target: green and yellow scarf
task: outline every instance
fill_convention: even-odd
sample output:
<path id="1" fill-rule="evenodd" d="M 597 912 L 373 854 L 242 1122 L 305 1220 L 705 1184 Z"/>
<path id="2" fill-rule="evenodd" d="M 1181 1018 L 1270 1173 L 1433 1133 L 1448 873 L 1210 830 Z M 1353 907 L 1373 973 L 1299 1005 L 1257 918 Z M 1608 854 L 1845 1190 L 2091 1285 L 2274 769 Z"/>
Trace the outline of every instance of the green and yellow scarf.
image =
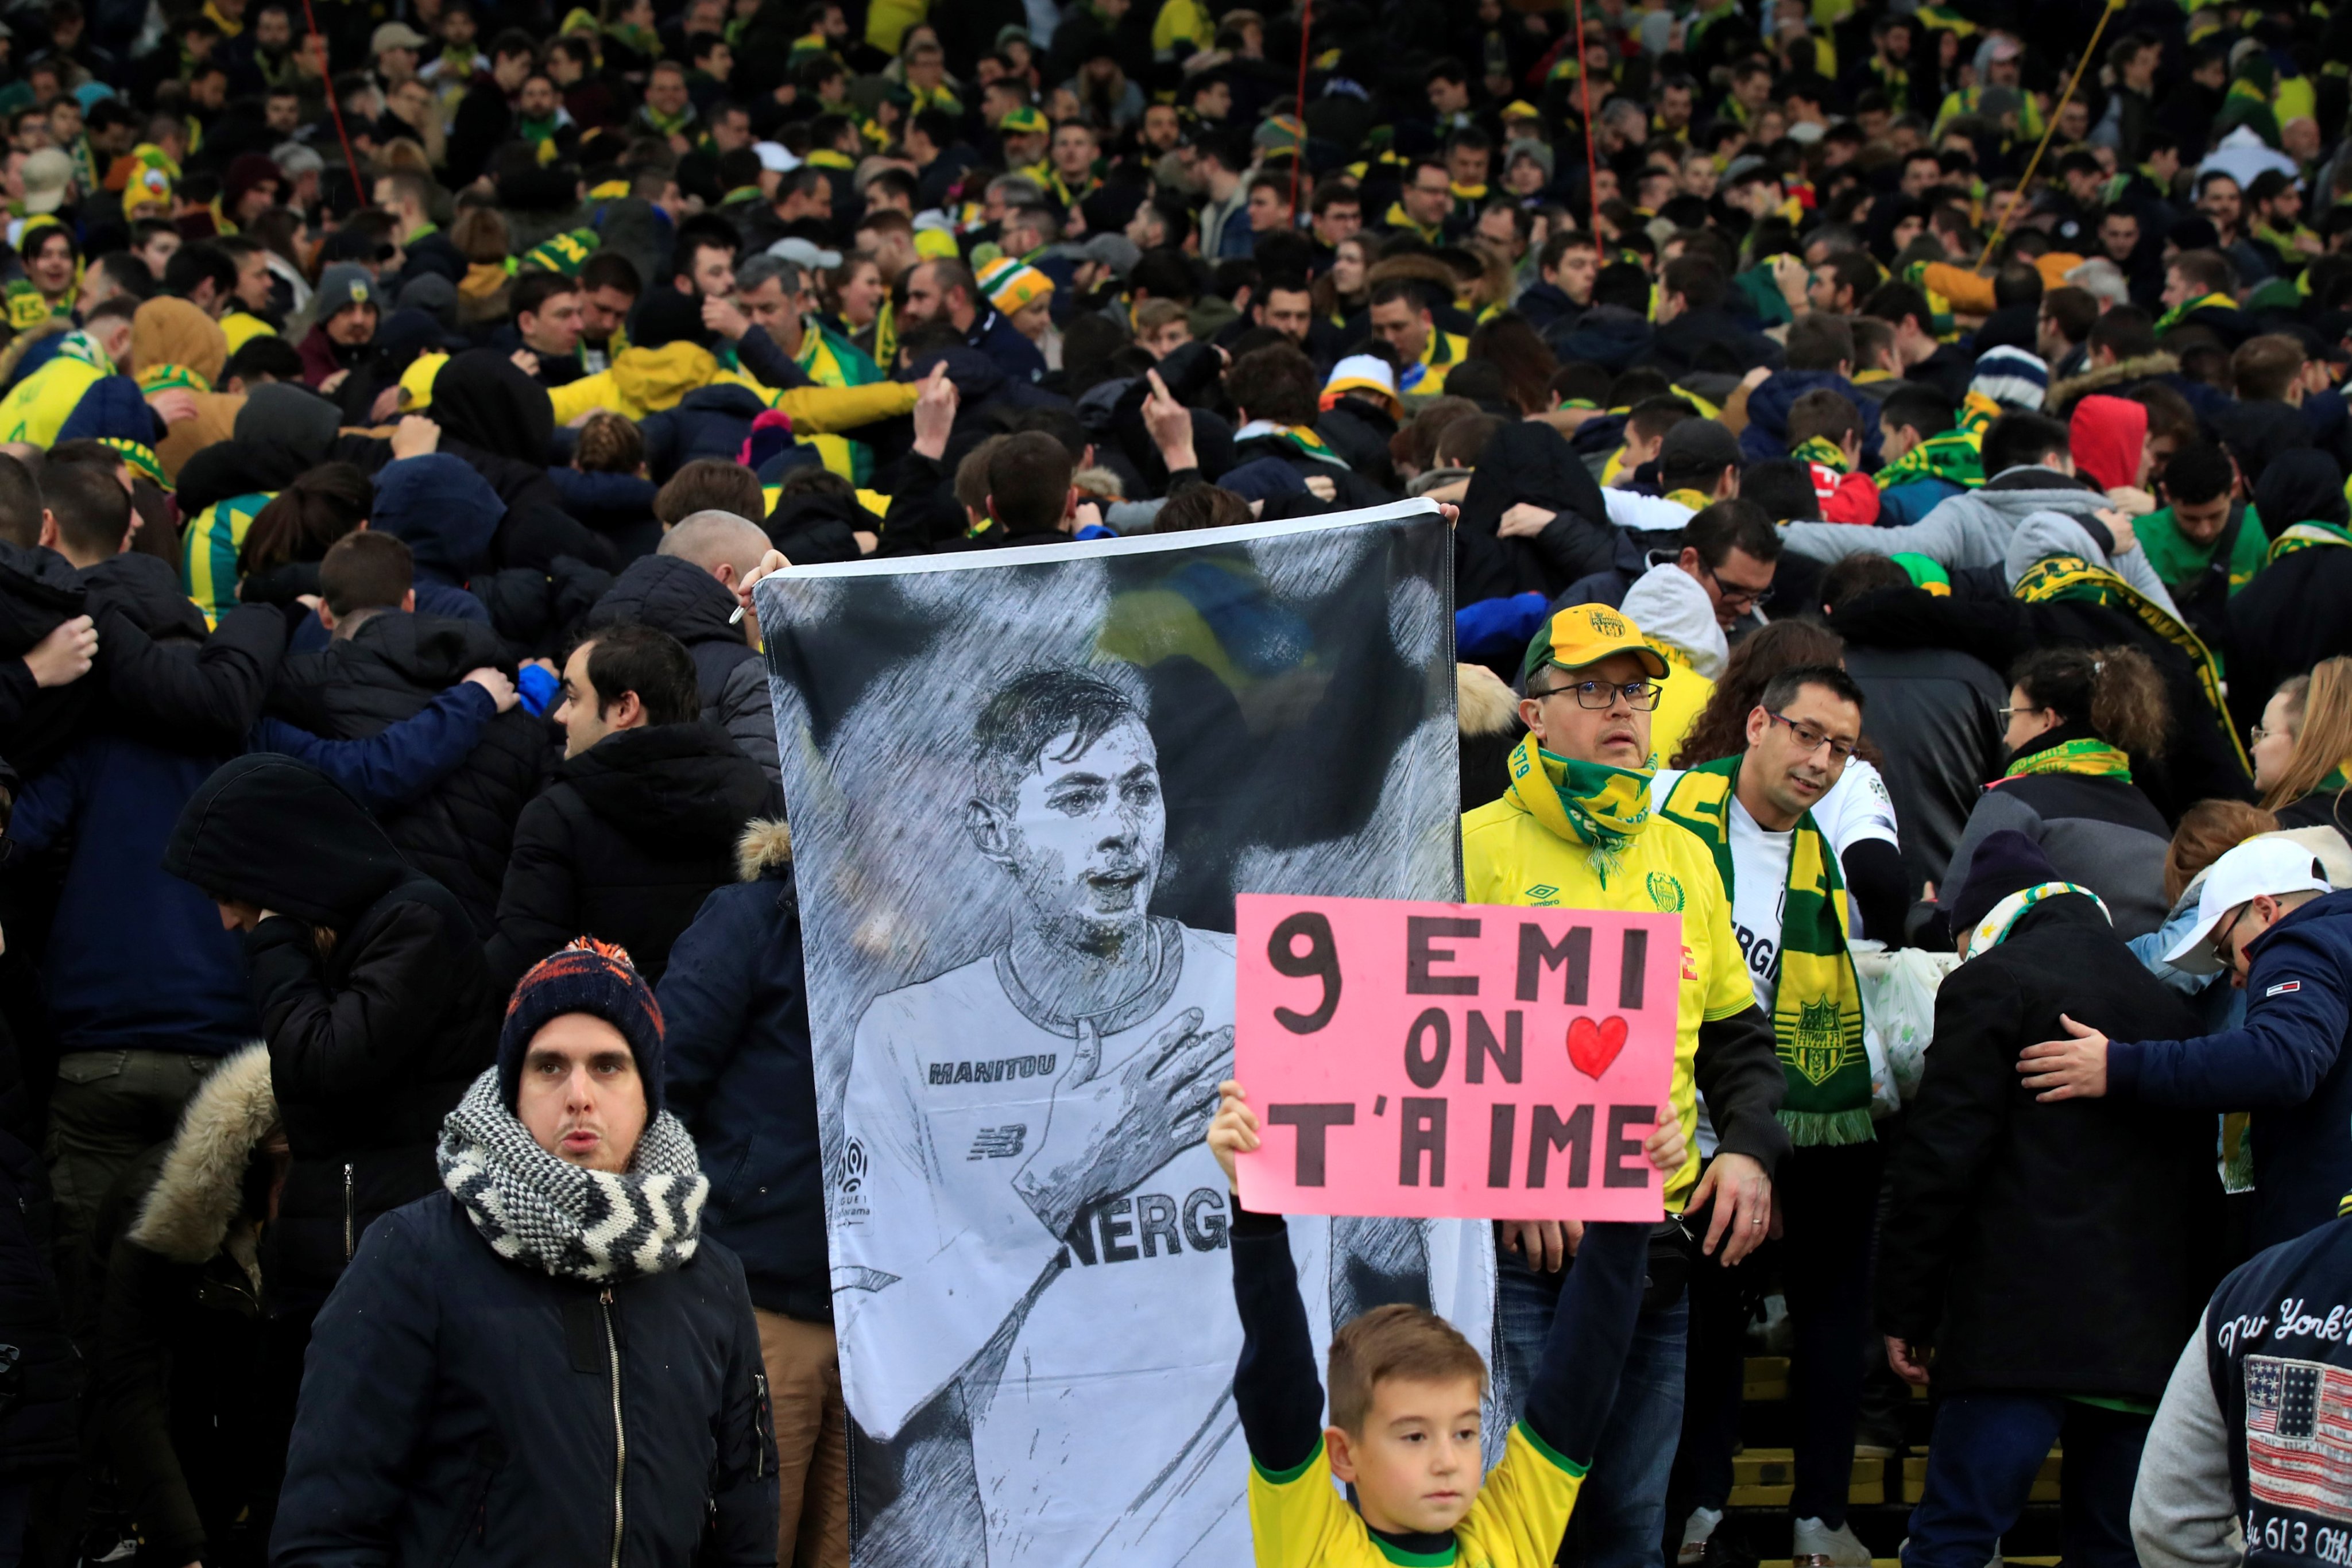
<path id="1" fill-rule="evenodd" d="M 2112 915 L 2102 899 L 2089 889 L 2068 882 L 2051 882 L 2021 890 L 2001 900 L 1971 929 L 1960 935 L 1957 945 L 1963 959 L 1977 957 L 2005 940 L 2026 913 L 2042 902 L 2065 894 L 2087 897 L 2112 924 Z"/>
<path id="2" fill-rule="evenodd" d="M 1269 421 L 1254 422 L 1235 433 L 1234 440 L 1266 439 L 1280 443 L 1303 456 L 1344 468 L 1349 466 L 1310 426 L 1278 424 Z"/>
<path id="3" fill-rule="evenodd" d="M 1798 444 L 1790 454 L 1794 460 L 1820 465 L 1842 475 L 1848 473 L 1852 467 L 1843 450 L 1838 444 L 1822 435 L 1815 435 Z"/>
<path id="4" fill-rule="evenodd" d="M 142 396 L 168 388 L 182 388 L 199 392 L 209 392 L 215 390 L 208 378 L 192 368 L 167 362 L 152 365 L 137 376 L 137 383 Z"/>
<path id="5" fill-rule="evenodd" d="M 2160 335 L 2173 327 L 2179 325 L 2198 309 L 2215 308 L 2233 310 L 2237 308 L 2237 300 L 2229 294 L 2215 292 L 2170 308 L 2156 323 L 2155 330 Z"/>
<path id="6" fill-rule="evenodd" d="M 1981 487 L 1985 481 L 1981 455 L 1982 434 L 1980 430 L 1955 431 L 1925 439 L 1900 457 L 1882 467 L 1874 476 L 1882 492 L 1913 481 L 1935 479 L 1969 489 Z"/>
<path id="7" fill-rule="evenodd" d="M 2237 758 L 2251 777 L 2252 770 L 2237 727 L 2227 721 L 2219 666 L 2212 654 L 2194 632 L 2110 570 L 2092 566 L 2085 559 L 2074 556 L 2051 556 L 2035 564 L 2016 583 L 2012 596 L 2026 603 L 2062 601 L 2094 602 L 2131 612 L 2145 626 L 2189 655 L 2196 668 L 2201 690 L 2231 741 Z"/>
<path id="8" fill-rule="evenodd" d="M 1694 489 L 1685 488 L 1668 492 L 1664 498 L 1678 505 L 1688 507 L 1694 512 L 1702 510 L 1713 504 L 1712 497 Z"/>
<path id="9" fill-rule="evenodd" d="M 2068 775 L 2110 778 L 2130 784 L 2133 777 L 2127 754 L 2095 737 L 2067 740 L 2057 745 L 2013 758 L 2004 779 L 2033 775 Z"/>
<path id="10" fill-rule="evenodd" d="M 1544 750 L 1532 734 L 1522 737 L 1510 757 L 1510 797 L 1556 837 L 1588 847 L 1587 863 L 1605 891 L 1609 876 L 1623 870 L 1622 852 L 1650 821 L 1649 789 L 1653 770 L 1625 768 L 1570 759 Z"/>
<path id="11" fill-rule="evenodd" d="M 1774 1033 L 1788 1087 L 1779 1117 L 1797 1146 L 1846 1145 L 1875 1140 L 1870 1109 L 1872 1092 L 1860 988 L 1849 951 L 1850 915 L 1836 857 L 1809 810 L 1795 827 L 1780 934 L 1780 974 L 1773 1008 Z M 1729 813 L 1742 758 L 1735 755 L 1689 769 L 1678 779 L 1658 814 L 1696 834 L 1711 849 L 1727 900 L 1734 894 L 1734 864 L 1729 836 Z"/>
<path id="12" fill-rule="evenodd" d="M 2284 557 L 2302 549 L 2329 545 L 2352 546 L 2352 531 L 2338 525 L 2316 521 L 2305 521 L 2292 525 L 2272 542 L 2267 553 L 2265 564 L 2275 562 Z"/>

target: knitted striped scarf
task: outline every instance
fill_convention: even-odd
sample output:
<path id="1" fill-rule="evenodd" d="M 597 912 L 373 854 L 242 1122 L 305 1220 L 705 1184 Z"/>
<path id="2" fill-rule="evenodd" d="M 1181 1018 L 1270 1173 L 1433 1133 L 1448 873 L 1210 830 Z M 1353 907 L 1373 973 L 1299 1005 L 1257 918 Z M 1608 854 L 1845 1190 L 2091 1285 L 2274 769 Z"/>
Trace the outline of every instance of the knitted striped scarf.
<path id="1" fill-rule="evenodd" d="M 1788 1087 L 1779 1117 L 1797 1146 L 1854 1145 L 1875 1139 L 1870 1111 L 1872 1091 L 1860 988 L 1848 949 L 1850 917 L 1838 862 L 1810 810 L 1795 824 L 1780 933 L 1780 974 L 1773 1007 L 1774 1033 Z M 1658 814 L 1696 834 L 1711 850 L 1728 900 L 1735 887 L 1728 814 L 1743 758 L 1735 756 L 1691 768 L 1676 782 Z"/>
<path id="2" fill-rule="evenodd" d="M 1542 749 L 1533 734 L 1522 737 L 1510 755 L 1508 796 L 1556 837 L 1588 848 L 1587 863 L 1605 892 L 1609 876 L 1622 870 L 1622 852 L 1650 821 L 1649 789 L 1653 770 L 1622 768 L 1567 758 Z"/>
<path id="3" fill-rule="evenodd" d="M 499 1071 L 494 1067 L 481 1075 L 445 1121 L 436 1155 L 442 1182 L 486 1242 L 502 1258 L 557 1277 L 593 1282 L 622 1281 L 676 1270 L 693 1258 L 698 1244 L 698 1220 L 709 1187 L 690 1137 L 674 1115 L 663 1110 L 644 1129 L 628 1172 L 614 1174 L 576 1166 L 545 1151 L 502 1101 Z"/>
<path id="4" fill-rule="evenodd" d="M 2116 779 L 2129 784 L 2133 778 L 2128 754 L 2096 737 L 2080 737 L 2018 756 L 2011 760 L 2004 779 L 2038 775 L 2069 775 Z"/>
<path id="5" fill-rule="evenodd" d="M 1984 485 L 1981 453 L 1981 431 L 1955 431 L 1925 439 L 1900 457 L 1884 465 L 1873 477 L 1882 491 L 1917 480 L 1935 479 L 1973 489 Z"/>
<path id="6" fill-rule="evenodd" d="M 2285 556 L 2305 549 L 2332 545 L 2352 545 L 2352 531 L 2338 525 L 2315 521 L 2306 521 L 2292 525 L 2272 542 L 2267 553 L 2265 564 L 2273 563 Z"/>

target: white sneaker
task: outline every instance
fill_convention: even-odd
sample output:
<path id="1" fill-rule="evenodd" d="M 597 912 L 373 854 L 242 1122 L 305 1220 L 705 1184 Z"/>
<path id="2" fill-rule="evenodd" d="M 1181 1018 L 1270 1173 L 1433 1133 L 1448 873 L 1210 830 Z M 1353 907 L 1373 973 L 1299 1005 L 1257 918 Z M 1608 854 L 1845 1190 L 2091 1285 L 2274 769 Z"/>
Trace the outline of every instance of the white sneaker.
<path id="1" fill-rule="evenodd" d="M 1792 1549 L 1792 1568 L 1872 1568 L 1872 1555 L 1853 1533 L 1849 1523 L 1832 1530 L 1818 1517 L 1794 1521 Z"/>
<path id="2" fill-rule="evenodd" d="M 1701 1508 L 1694 1510 L 1685 1523 L 1682 1542 L 1677 1556 L 1678 1564 L 1695 1563 L 1703 1560 L 1707 1542 L 1724 1517 L 1722 1511 Z"/>

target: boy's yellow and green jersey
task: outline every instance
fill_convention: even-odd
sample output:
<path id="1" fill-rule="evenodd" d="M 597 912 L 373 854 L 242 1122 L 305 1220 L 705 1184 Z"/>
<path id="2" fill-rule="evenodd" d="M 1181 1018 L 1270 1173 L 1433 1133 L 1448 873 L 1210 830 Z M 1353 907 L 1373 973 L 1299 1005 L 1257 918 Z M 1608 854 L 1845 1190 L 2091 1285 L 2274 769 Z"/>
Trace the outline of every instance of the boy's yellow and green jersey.
<path id="1" fill-rule="evenodd" d="M 1301 1466 L 1283 1472 L 1267 1471 L 1253 1458 L 1247 1488 L 1256 1568 L 1549 1568 L 1557 1554 L 1586 1470 L 1551 1448 L 1522 1420 L 1509 1430 L 1503 1459 L 1487 1473 L 1467 1516 L 1455 1527 L 1452 1545 L 1437 1552 L 1409 1552 L 1376 1536 L 1337 1489 L 1322 1442 Z"/>
<path id="2" fill-rule="evenodd" d="M 208 626 L 215 628 L 221 617 L 237 607 L 238 556 L 254 517 L 275 497 L 276 492 L 255 492 L 227 497 L 200 511 L 189 520 L 183 533 L 182 586 L 205 616 Z"/>
<path id="3" fill-rule="evenodd" d="M 1475 904 L 1673 914 L 1683 921 L 1675 1064 L 1670 1098 L 1691 1153 L 1665 1184 L 1664 1207 L 1680 1213 L 1698 1176 L 1696 1093 L 1693 1070 L 1701 1023 L 1730 1019 L 1755 1005 L 1747 967 L 1733 934 L 1727 900 L 1710 850 L 1689 830 L 1653 815 L 1625 839 L 1613 866 L 1601 867 L 1587 845 L 1562 837 L 1537 820 L 1515 789 L 1464 815 L 1462 824 L 1465 901 Z"/>

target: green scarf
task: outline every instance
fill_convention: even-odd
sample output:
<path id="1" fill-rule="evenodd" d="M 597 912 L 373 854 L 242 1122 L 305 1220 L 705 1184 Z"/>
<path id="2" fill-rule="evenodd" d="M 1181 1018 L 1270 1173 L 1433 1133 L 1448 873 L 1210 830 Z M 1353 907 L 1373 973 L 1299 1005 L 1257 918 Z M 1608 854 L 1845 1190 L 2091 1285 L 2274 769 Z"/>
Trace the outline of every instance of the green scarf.
<path id="1" fill-rule="evenodd" d="M 2155 329 L 2159 335 L 2178 325 L 2197 310 L 2208 308 L 2216 308 L 2233 310 L 2237 308 L 2237 300 L 2229 294 L 2215 292 L 2168 309 L 2157 322 Z"/>
<path id="2" fill-rule="evenodd" d="M 167 388 L 182 388 L 201 392 L 208 392 L 215 390 L 208 379 L 192 368 L 167 362 L 160 362 L 141 372 L 136 379 L 142 396 Z"/>
<path id="3" fill-rule="evenodd" d="M 2352 773 L 2347 773 L 2347 768 L 2352 768 L 2352 758 L 2344 763 L 2340 763 L 2313 787 L 2312 794 L 2321 794 L 2336 792 L 2352 786 Z"/>
<path id="4" fill-rule="evenodd" d="M 2272 542 L 2267 554 L 2266 564 L 2305 549 L 2331 545 L 2352 545 L 2352 531 L 2338 525 L 2316 521 L 2305 521 L 2292 525 Z"/>
<path id="5" fill-rule="evenodd" d="M 1605 890 L 1610 874 L 1623 870 L 1622 851 L 1648 824 L 1651 768 L 1627 769 L 1566 758 L 1542 749 L 1532 734 L 1522 737 L 1511 754 L 1509 796 L 1556 837 L 1588 847 L 1587 863 Z"/>
<path id="6" fill-rule="evenodd" d="M 696 110 L 690 101 L 675 113 L 665 113 L 647 101 L 640 107 L 644 121 L 649 128 L 665 136 L 682 133 L 696 119 Z"/>
<path id="7" fill-rule="evenodd" d="M 2232 743 L 2234 753 L 2250 777 L 2252 769 L 2237 727 L 2228 722 L 2219 666 L 2211 653 L 2191 629 L 2108 570 L 2095 567 L 2081 557 L 2053 555 L 2035 564 L 2016 583 L 2012 596 L 2026 603 L 2065 601 L 2093 602 L 2130 612 L 2146 627 L 2189 655 L 2196 668 L 2200 687 Z"/>
<path id="8" fill-rule="evenodd" d="M 2006 779 L 2032 775 L 2072 775 L 2116 779 L 2130 784 L 2133 776 L 2126 753 L 2094 737 L 2071 740 L 2012 758 Z"/>
<path id="9" fill-rule="evenodd" d="M 1849 951 L 1850 916 L 1837 860 L 1809 810 L 1795 827 L 1780 934 L 1780 974 L 1773 1010 L 1774 1032 L 1788 1086 L 1779 1117 L 1797 1146 L 1847 1145 L 1874 1141 L 1862 997 Z M 1742 758 L 1735 755 L 1689 769 L 1678 779 L 1659 814 L 1696 834 L 1711 849 L 1728 901 L 1734 894 L 1734 863 L 1730 843 L 1729 813 Z"/>
<path id="10" fill-rule="evenodd" d="M 1973 489 L 1985 484 L 1981 455 L 1982 431 L 1953 431 L 1923 440 L 1904 455 L 1885 465 L 1874 476 L 1882 492 L 1916 480 L 1934 479 Z"/>
<path id="11" fill-rule="evenodd" d="M 1265 428 L 1244 427 L 1244 432 L 1236 433 L 1235 440 L 1262 438 L 1275 440 L 1289 447 L 1303 456 L 1345 468 L 1349 465 L 1310 426 L 1276 424 L 1271 422 L 1253 422 Z"/>
<path id="12" fill-rule="evenodd" d="M 1963 959 L 1975 957 L 2005 941 L 2024 915 L 2041 902 L 2064 894 L 2087 897 L 2112 924 L 2112 915 L 2102 899 L 2089 889 L 2066 882 L 2051 882 L 2023 889 L 2000 901 L 1975 927 L 1960 935 L 1958 946 Z"/>
<path id="13" fill-rule="evenodd" d="M 1818 464 L 1842 475 L 1849 472 L 1850 466 L 1843 448 L 1826 436 L 1814 435 L 1792 449 L 1790 455 L 1796 461 Z"/>

